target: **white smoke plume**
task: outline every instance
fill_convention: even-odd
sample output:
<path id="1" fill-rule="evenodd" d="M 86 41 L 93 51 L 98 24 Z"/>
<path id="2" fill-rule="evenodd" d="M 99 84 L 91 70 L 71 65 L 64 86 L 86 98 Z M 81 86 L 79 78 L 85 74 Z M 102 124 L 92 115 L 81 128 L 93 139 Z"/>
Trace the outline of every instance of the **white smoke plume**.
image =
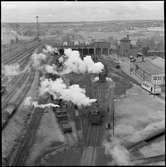
<path id="1" fill-rule="evenodd" d="M 104 67 L 104 66 L 101 62 L 95 63 L 93 61 L 91 57 L 92 56 L 87 56 L 83 58 L 83 61 L 80 57 L 80 55 L 78 51 L 73 51 L 73 50 L 69 48 L 70 49 L 65 49 L 64 53 L 67 58 L 67 59 L 64 63 L 65 69 L 65 73 L 75 72 L 76 73 L 86 73 L 84 72 L 93 73 L 97 73 L 101 72 Z"/>
<path id="2" fill-rule="evenodd" d="M 31 59 L 31 63 L 33 67 L 37 69 L 41 68 L 41 67 L 45 62 L 47 58 L 48 57 L 44 54 L 42 53 L 36 54 L 38 53 L 34 53 L 33 55 L 32 53 Z"/>
<path id="3" fill-rule="evenodd" d="M 80 57 L 80 55 L 78 51 L 74 51 L 71 49 L 65 49 L 64 54 L 65 52 L 65 56 L 62 56 L 58 59 L 60 63 L 63 62 L 63 69 L 57 71 L 58 69 L 54 67 L 55 68 L 51 68 L 51 66 L 46 66 L 46 71 L 51 71 L 51 73 L 55 74 L 59 73 L 59 75 L 62 75 L 67 74 L 72 72 L 77 73 L 100 73 L 104 67 L 104 65 L 100 62 L 95 63 L 92 59 L 91 56 L 87 56 L 83 58 L 83 61 Z"/>
<path id="4" fill-rule="evenodd" d="M 21 73 L 19 64 L 17 63 L 13 64 L 7 65 L 3 65 L 2 70 L 2 74 L 6 76 L 12 76 L 19 75 Z"/>
<path id="5" fill-rule="evenodd" d="M 52 54 L 55 53 L 59 54 L 59 52 L 57 48 L 53 48 L 52 46 L 48 45 L 47 44 L 43 50 L 43 53 L 48 53 Z"/>
<path id="6" fill-rule="evenodd" d="M 83 58 L 83 60 L 87 68 L 89 74 L 90 73 L 100 73 L 104 67 L 104 65 L 100 62 L 95 63 L 92 59 L 91 56 L 87 56 Z"/>
<path id="7" fill-rule="evenodd" d="M 28 96 L 30 97 L 26 97 L 24 101 L 24 105 L 27 106 L 28 106 L 32 105 L 33 99 L 32 101 L 32 97 Z"/>
<path id="8" fill-rule="evenodd" d="M 50 65 L 46 64 L 45 66 L 44 64 L 44 68 L 47 73 L 50 73 L 59 75 L 58 71 L 57 70 L 57 66 L 55 65 Z"/>
<path id="9" fill-rule="evenodd" d="M 28 96 L 30 97 L 26 97 L 26 99 L 24 101 L 24 105 L 27 106 L 31 106 L 34 105 L 32 106 L 40 108 L 51 107 L 58 107 L 60 106 L 52 103 L 42 104 L 38 104 L 38 102 L 37 101 L 33 101 L 32 97 Z"/>
<path id="10" fill-rule="evenodd" d="M 67 86 L 63 81 L 61 78 L 59 78 L 54 81 L 53 81 L 49 79 L 45 79 L 41 80 L 41 86 L 39 90 L 41 96 L 48 92 L 49 94 L 53 95 L 55 99 L 57 98 L 61 98 L 66 101 L 69 101 L 79 106 L 86 106 L 91 105 L 94 101 L 95 103 L 96 99 L 91 99 L 85 95 L 85 89 L 80 88 L 79 85 L 72 85 L 67 87 Z"/>
<path id="11" fill-rule="evenodd" d="M 64 60 L 64 59 L 62 56 L 58 59 L 61 64 Z"/>
<path id="12" fill-rule="evenodd" d="M 38 104 L 38 102 L 34 101 L 36 102 L 33 102 L 34 107 L 42 108 L 51 107 L 58 107 L 60 106 L 52 103 L 42 104 Z"/>
<path id="13" fill-rule="evenodd" d="M 108 155 L 110 155 L 112 157 L 113 161 L 116 165 L 133 165 L 132 161 L 131 163 L 131 158 L 130 154 L 126 148 L 121 144 L 119 139 L 114 137 L 110 138 L 112 139 L 111 142 L 108 142 L 108 141 L 104 143 L 105 150 L 105 154 Z"/>

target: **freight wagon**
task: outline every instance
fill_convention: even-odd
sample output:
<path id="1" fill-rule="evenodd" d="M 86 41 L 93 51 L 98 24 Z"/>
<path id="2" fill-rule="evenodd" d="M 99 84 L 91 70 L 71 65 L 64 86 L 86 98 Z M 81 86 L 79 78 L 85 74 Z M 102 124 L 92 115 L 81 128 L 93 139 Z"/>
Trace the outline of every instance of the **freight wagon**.
<path id="1" fill-rule="evenodd" d="M 2 128 L 6 125 L 8 121 L 13 115 L 16 110 L 16 105 L 11 103 L 12 104 L 8 104 L 2 114 L 2 121 L 1 126 Z"/>

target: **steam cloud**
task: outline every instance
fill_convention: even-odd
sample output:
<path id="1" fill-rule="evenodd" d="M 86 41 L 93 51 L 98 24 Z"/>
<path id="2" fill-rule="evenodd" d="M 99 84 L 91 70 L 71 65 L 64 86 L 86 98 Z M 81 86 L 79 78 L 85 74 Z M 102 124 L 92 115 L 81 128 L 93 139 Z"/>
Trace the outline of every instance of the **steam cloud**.
<path id="1" fill-rule="evenodd" d="M 32 106 L 40 108 L 51 107 L 58 107 L 60 106 L 52 103 L 44 104 L 38 104 L 38 102 L 37 101 L 33 101 L 32 97 L 28 97 L 24 100 L 24 104 L 25 106 L 29 106 L 34 105 Z"/>
<path id="2" fill-rule="evenodd" d="M 67 59 L 64 63 L 65 69 L 65 73 L 75 72 L 76 73 L 86 73 L 84 72 L 93 73 L 97 73 L 101 72 L 104 67 L 104 66 L 101 62 L 95 63 L 93 61 L 91 57 L 92 56 L 87 56 L 83 58 L 83 61 L 80 57 L 80 55 L 78 51 L 72 51 L 72 49 L 65 49 L 64 53 L 67 58 Z"/>
<path id="3" fill-rule="evenodd" d="M 131 161 L 130 154 L 126 148 L 120 143 L 119 139 L 118 139 L 114 137 L 114 139 L 112 136 L 112 142 L 106 142 L 104 143 L 105 149 L 105 154 L 107 155 L 111 155 L 116 165 L 133 165 Z"/>
<path id="4" fill-rule="evenodd" d="M 53 95 L 54 99 L 61 98 L 66 101 L 70 101 L 75 104 L 79 106 L 86 106 L 91 105 L 94 101 L 95 103 L 96 99 L 91 99 L 85 95 L 85 89 L 80 88 L 79 85 L 72 85 L 67 87 L 67 86 L 63 81 L 61 78 L 59 78 L 54 81 L 53 81 L 49 79 L 45 79 L 41 80 L 41 86 L 39 90 L 41 96 L 48 92 L 49 94 Z"/>
<path id="5" fill-rule="evenodd" d="M 72 49 L 65 49 L 64 54 L 65 52 L 65 56 L 64 57 L 62 56 L 58 59 L 59 63 L 62 63 L 63 61 L 63 69 L 61 71 L 57 71 L 57 68 L 55 68 L 55 65 L 52 69 L 51 66 L 45 66 L 45 70 L 50 72 L 54 74 L 58 74 L 59 72 L 59 75 L 67 74 L 72 72 L 79 73 L 100 73 L 104 67 L 104 65 L 100 62 L 95 63 L 92 59 L 91 56 L 87 56 L 83 58 L 83 61 L 80 57 L 80 55 L 78 51 L 72 51 Z"/>
<path id="6" fill-rule="evenodd" d="M 4 74 L 6 76 L 12 76 L 19 75 L 21 73 L 19 64 L 18 63 L 14 63 L 16 64 L 4 65 L 2 68 L 2 74 Z"/>
<path id="7" fill-rule="evenodd" d="M 44 67 L 45 71 L 48 73 L 56 74 L 59 75 L 58 71 L 57 70 L 57 66 L 55 65 L 50 65 L 46 64 Z"/>
<path id="8" fill-rule="evenodd" d="M 53 46 L 48 45 L 44 46 L 47 47 L 43 49 L 43 53 L 48 53 L 52 54 L 55 53 L 59 54 L 58 49 L 56 48 L 51 47 Z"/>
<path id="9" fill-rule="evenodd" d="M 46 59 L 47 59 L 47 56 L 45 54 L 41 53 L 37 54 L 38 53 L 34 53 L 33 55 L 32 53 L 31 60 L 32 66 L 37 69 L 40 69 L 43 64 L 44 64 Z"/>

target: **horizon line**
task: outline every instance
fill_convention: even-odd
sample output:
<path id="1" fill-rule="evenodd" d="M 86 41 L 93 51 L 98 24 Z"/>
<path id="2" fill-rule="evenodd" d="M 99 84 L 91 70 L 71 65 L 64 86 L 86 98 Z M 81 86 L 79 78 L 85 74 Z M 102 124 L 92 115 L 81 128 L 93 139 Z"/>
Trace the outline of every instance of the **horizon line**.
<path id="1" fill-rule="evenodd" d="M 164 19 L 134 19 L 136 20 L 130 19 L 125 19 L 121 20 L 106 20 L 92 21 L 52 21 L 40 22 L 39 20 L 39 23 L 84 23 L 82 22 L 86 23 L 89 22 L 87 23 L 94 22 L 105 22 L 120 21 L 164 21 Z M 1 23 L 36 23 L 36 21 L 32 22 L 2 22 L 1 20 Z"/>

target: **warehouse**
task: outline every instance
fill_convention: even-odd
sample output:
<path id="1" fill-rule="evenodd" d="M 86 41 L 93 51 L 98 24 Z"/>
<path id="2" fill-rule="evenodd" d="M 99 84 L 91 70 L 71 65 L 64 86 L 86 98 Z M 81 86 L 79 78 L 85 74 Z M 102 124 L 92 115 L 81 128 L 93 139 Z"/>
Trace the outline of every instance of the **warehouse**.
<path id="1" fill-rule="evenodd" d="M 165 83 L 165 77 L 164 68 L 158 66 L 153 63 L 149 60 L 146 59 L 146 60 L 133 63 L 135 64 L 134 72 L 135 70 L 135 75 L 143 81 L 148 81 L 156 85 L 164 85 Z"/>

